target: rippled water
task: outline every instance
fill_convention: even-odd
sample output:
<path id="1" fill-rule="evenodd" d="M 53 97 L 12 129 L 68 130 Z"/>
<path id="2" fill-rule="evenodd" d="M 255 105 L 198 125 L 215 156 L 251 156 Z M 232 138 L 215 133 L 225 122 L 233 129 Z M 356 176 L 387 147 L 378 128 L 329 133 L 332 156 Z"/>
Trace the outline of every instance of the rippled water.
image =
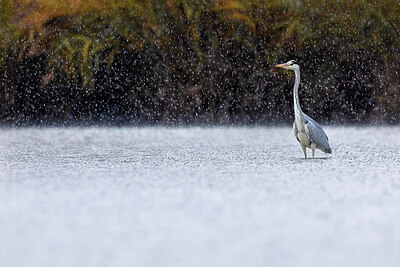
<path id="1" fill-rule="evenodd" d="M 334 153 L 327 157 L 321 152 L 317 152 L 318 159 L 305 160 L 300 147 L 289 128 L 194 128 L 172 129 L 165 128 L 115 129 L 100 128 L 44 129 L 0 129 L 0 266 L 364 266 L 400 266 L 400 128 L 377 128 L 326 128 Z"/>

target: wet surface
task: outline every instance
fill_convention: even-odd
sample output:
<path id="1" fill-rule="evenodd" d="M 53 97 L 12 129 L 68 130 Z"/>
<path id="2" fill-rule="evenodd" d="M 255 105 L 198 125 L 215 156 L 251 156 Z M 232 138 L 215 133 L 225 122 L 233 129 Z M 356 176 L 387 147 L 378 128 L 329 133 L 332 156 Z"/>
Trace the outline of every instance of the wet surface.
<path id="1" fill-rule="evenodd" d="M 304 159 L 300 146 L 294 138 L 291 128 L 194 128 L 172 129 L 163 128 L 117 129 L 96 128 L 48 129 L 0 129 L 0 266 L 134 266 L 264 266 L 400 266 L 400 128 L 380 127 L 325 127 L 333 150 L 332 156 L 316 151 L 317 159 Z"/>

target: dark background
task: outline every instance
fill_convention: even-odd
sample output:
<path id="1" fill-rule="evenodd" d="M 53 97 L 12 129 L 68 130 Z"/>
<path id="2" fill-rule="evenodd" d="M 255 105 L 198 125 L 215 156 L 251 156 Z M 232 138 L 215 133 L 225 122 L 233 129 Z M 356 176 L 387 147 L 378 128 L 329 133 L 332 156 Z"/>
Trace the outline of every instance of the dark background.
<path id="1" fill-rule="evenodd" d="M 274 64 L 296 59 L 301 67 L 300 101 L 304 112 L 323 123 L 342 124 L 397 124 L 400 119 L 399 97 L 400 93 L 400 38 L 400 9 L 397 1 L 381 1 L 377 4 L 370 1 L 268 1 L 255 0 L 241 1 L 187 1 L 171 0 L 167 1 L 49 0 L 24 0 L 14 1 L 2 0 L 0 6 L 0 124 L 5 125 L 259 125 L 287 124 L 293 120 L 293 100 L 292 91 L 294 76 L 292 72 L 274 68 Z"/>

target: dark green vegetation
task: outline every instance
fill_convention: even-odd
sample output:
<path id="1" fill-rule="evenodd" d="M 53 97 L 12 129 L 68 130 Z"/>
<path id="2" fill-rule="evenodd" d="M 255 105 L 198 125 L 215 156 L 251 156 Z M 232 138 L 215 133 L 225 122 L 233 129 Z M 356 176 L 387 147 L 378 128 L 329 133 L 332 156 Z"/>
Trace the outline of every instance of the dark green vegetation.
<path id="1" fill-rule="evenodd" d="M 22 0 L 16 1 L 0 0 L 0 123 L 8 125 L 44 124 L 107 124 L 118 125 L 141 124 L 269 124 L 292 121 L 292 94 L 293 74 L 273 68 L 273 64 L 296 58 L 302 67 L 302 82 L 300 96 L 304 112 L 323 122 L 399 123 L 400 119 L 400 8 L 397 0 L 357 1 L 219 0 L 148 0 L 144 1 L 80 0 Z"/>

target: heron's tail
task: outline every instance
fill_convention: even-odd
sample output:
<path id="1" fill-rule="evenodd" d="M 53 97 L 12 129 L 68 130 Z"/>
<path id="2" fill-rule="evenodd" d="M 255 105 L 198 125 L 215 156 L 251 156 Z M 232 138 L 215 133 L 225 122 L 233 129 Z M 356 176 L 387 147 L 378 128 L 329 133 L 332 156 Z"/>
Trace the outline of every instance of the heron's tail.
<path id="1" fill-rule="evenodd" d="M 332 152 L 331 148 L 329 147 L 325 149 L 325 153 L 331 154 Z"/>

